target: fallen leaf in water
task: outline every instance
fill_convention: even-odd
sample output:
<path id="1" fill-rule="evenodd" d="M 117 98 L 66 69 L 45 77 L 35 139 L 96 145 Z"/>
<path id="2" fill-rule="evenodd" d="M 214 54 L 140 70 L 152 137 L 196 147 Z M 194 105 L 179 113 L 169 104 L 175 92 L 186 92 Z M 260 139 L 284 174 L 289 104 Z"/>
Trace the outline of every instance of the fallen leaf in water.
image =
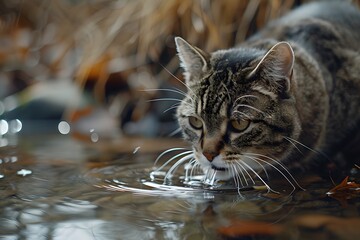
<path id="1" fill-rule="evenodd" d="M 348 179 L 349 177 L 347 176 L 341 183 L 330 190 L 327 194 L 329 195 L 339 193 L 346 193 L 351 192 L 349 193 L 355 192 L 359 192 L 360 194 L 360 184 L 353 182 L 349 182 Z"/>
<path id="2" fill-rule="evenodd" d="M 353 182 L 349 182 L 348 179 L 349 177 L 347 176 L 341 183 L 333 188 L 329 191 L 328 190 L 327 195 L 332 197 L 336 199 L 342 203 L 344 205 L 346 205 L 346 200 L 353 198 L 359 197 L 360 191 L 360 184 Z"/>
<path id="3" fill-rule="evenodd" d="M 218 231 L 222 236 L 227 237 L 240 237 L 258 235 L 265 235 L 269 236 L 279 234 L 282 230 L 282 226 L 281 226 L 277 224 L 272 224 L 265 222 L 251 221 L 241 220 L 237 220 L 232 222 L 229 226 L 226 226 L 218 228 Z"/>

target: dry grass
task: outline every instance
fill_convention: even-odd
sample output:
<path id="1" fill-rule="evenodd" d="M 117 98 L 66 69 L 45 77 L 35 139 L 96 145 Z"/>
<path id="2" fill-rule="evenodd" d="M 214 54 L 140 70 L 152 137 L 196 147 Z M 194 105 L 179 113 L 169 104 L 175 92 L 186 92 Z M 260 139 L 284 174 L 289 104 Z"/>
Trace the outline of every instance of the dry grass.
<path id="1" fill-rule="evenodd" d="M 169 69 L 174 70 L 176 64 L 170 62 L 174 54 L 173 37 L 177 35 L 184 37 L 194 44 L 209 51 L 220 48 L 225 48 L 243 40 L 249 33 L 253 32 L 269 20 L 280 16 L 294 5 L 295 0 L 283 0 L 263 1 L 259 0 L 243 1 L 223 0 L 225 1 L 160 0 L 144 1 L 140 0 L 116 1 L 105 0 L 92 2 L 88 1 L 73 1 L 57 0 L 51 1 L 36 0 L 32 1 L 8 1 L 1 4 L 4 10 L 1 17 L 1 37 L 10 39 L 9 45 L 1 49 L 0 61 L 2 66 L 10 70 L 26 68 L 29 58 L 39 58 L 39 64 L 52 76 L 66 76 L 76 79 L 80 85 L 89 79 L 96 80 L 97 87 L 104 87 L 109 75 L 115 72 L 121 72 L 131 69 L 136 69 L 141 66 L 150 67 L 149 72 L 154 73 L 152 63 L 161 62 L 166 65 L 170 61 Z M 30 75 L 36 78 L 39 74 L 30 71 Z M 63 62 L 73 61 L 71 67 Z M 10 56 L 14 49 L 16 56 Z"/>
<path id="2" fill-rule="evenodd" d="M 81 86 L 91 86 L 99 102 L 109 101 L 109 96 L 122 92 L 130 93 L 135 90 L 157 86 L 165 82 L 174 81 L 170 74 L 163 69 L 161 63 L 171 72 L 176 72 L 178 65 L 173 40 L 173 36 L 181 36 L 190 42 L 208 51 L 221 48 L 226 48 L 242 41 L 270 20 L 279 17 L 296 5 L 305 1 L 293 0 L 220 0 L 153 0 L 149 1 L 137 0 L 100 0 L 96 1 L 84 0 L 57 0 L 7 1 L 3 0 L 0 4 L 0 60 L 0 66 L 3 73 L 8 74 L 19 70 L 26 73 L 25 85 L 30 82 L 45 79 L 71 79 Z M 124 100 L 128 101 L 139 96 L 130 95 Z"/>

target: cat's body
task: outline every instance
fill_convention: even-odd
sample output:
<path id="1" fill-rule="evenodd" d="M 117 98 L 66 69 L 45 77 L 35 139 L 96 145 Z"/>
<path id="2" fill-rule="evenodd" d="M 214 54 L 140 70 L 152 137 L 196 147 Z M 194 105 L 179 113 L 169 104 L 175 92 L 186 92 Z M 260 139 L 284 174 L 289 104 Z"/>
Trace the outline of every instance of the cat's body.
<path id="1" fill-rule="evenodd" d="M 349 157 L 355 161 L 359 161 L 360 134 L 360 12 L 348 3 L 339 1 L 310 4 L 295 10 L 279 20 L 272 23 L 263 30 L 236 48 L 218 51 L 208 54 L 177 37 L 176 42 L 189 90 L 188 95 L 178 109 L 178 116 L 185 138 L 193 144 L 195 157 L 205 172 L 215 168 L 218 179 L 226 179 L 241 175 L 251 175 L 264 168 L 283 169 L 282 164 L 288 167 L 308 167 L 323 160 L 341 159 L 338 165 L 346 165 L 350 163 Z"/>

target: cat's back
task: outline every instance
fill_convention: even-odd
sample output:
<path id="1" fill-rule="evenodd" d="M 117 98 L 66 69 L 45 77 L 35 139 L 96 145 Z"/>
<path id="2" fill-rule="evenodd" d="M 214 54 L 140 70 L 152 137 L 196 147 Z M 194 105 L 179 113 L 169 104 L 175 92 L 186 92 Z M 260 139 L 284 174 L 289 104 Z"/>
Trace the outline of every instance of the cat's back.
<path id="1" fill-rule="evenodd" d="M 360 49 L 360 26 L 360 12 L 358 8 L 347 1 L 320 1 L 306 4 L 292 11 L 283 17 L 269 24 L 265 29 L 251 39 L 269 38 L 273 38 L 277 40 L 298 42 L 303 45 L 308 45 L 323 41 L 337 41 L 337 43 L 357 50 Z"/>
<path id="2" fill-rule="evenodd" d="M 283 17 L 280 21 L 285 22 L 299 22 L 306 19 L 312 18 L 321 19 L 332 23 L 336 25 L 348 27 L 360 27 L 360 17 L 359 10 L 353 5 L 348 1 L 344 0 L 340 1 L 339 0 L 333 1 L 322 1 L 306 4 L 294 10 L 289 14 Z"/>
<path id="3" fill-rule="evenodd" d="M 360 9 L 345 0 L 341 1 L 320 1 L 307 4 L 295 9 L 286 15 L 270 24 L 252 38 L 247 41 L 255 46 L 268 48 L 273 45 L 273 41 L 288 41 L 294 48 L 295 54 L 298 59 L 304 58 L 304 52 L 317 62 L 322 72 L 327 89 L 330 91 L 336 87 L 334 83 L 336 79 L 345 77 L 338 75 L 342 72 L 353 73 L 349 80 L 357 84 L 357 88 L 360 84 L 360 80 L 356 75 L 357 69 L 353 66 L 358 66 L 359 62 L 360 46 Z M 309 69 L 313 63 L 307 62 Z M 272 40 L 269 45 L 269 39 Z"/>
<path id="4" fill-rule="evenodd" d="M 360 66 L 360 10 L 348 1 L 322 1 L 304 5 L 292 11 L 280 19 L 273 22 L 248 41 L 256 46 L 268 48 L 267 44 L 279 41 L 287 41 L 292 45 L 295 55 L 295 75 L 297 87 L 296 98 L 302 121 L 303 133 L 300 140 L 305 143 L 314 132 L 314 128 L 322 129 L 318 139 L 318 148 L 327 153 L 354 146 L 358 146 L 360 139 L 360 114 L 359 110 L 360 104 L 360 70 L 357 66 Z"/>

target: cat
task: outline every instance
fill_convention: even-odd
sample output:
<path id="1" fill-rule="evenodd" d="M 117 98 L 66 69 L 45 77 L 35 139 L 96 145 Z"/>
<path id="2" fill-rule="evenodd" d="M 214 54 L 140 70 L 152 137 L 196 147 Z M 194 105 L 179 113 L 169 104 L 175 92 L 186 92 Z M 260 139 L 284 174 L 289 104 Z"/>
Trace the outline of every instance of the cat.
<path id="1" fill-rule="evenodd" d="M 291 169 L 323 168 L 335 165 L 339 168 L 359 162 L 360 130 L 360 15 L 359 9 L 344 1 L 309 3 L 293 10 L 283 17 L 268 24 L 265 28 L 236 47 L 208 53 L 190 44 L 180 37 L 175 37 L 175 43 L 188 92 L 178 108 L 176 115 L 184 138 L 191 143 L 196 164 L 200 166 L 204 173 L 214 172 L 216 180 L 242 179 L 257 177 L 264 181 L 258 172 L 279 172 L 285 176 L 289 176 Z"/>

